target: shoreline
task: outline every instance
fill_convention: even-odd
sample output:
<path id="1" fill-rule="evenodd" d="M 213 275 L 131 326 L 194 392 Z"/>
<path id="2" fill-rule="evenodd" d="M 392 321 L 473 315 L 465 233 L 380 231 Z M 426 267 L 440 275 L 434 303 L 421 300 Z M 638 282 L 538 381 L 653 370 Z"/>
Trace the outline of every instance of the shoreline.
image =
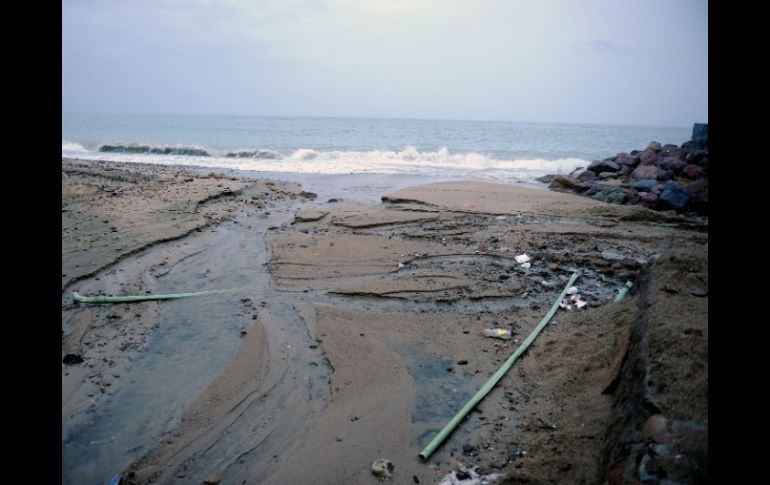
<path id="1" fill-rule="evenodd" d="M 364 196 L 334 177 L 326 186 L 252 178 L 200 168 L 63 160 L 62 201 L 62 353 L 82 356 L 83 364 L 62 366 L 63 483 L 100 483 L 121 472 L 128 483 L 289 482 L 377 483 L 369 468 L 374 460 L 385 457 L 395 464 L 393 483 L 434 483 L 461 463 L 528 480 L 600 481 L 608 469 L 604 449 L 615 397 L 600 392 L 612 363 L 614 341 L 638 319 L 638 298 L 661 298 L 640 293 L 617 305 L 610 302 L 616 290 L 650 269 L 655 257 L 673 250 L 707 261 L 708 225 L 705 221 L 544 190 L 476 182 L 416 184 L 413 178 L 377 184 L 372 175 Z M 578 267 L 584 272 L 577 284 L 588 305 L 586 310 L 560 311 L 520 364 L 516 365 L 426 465 L 418 461 L 416 453 L 512 351 L 552 303 L 566 275 Z M 79 306 L 68 302 L 69 291 L 137 294 L 205 290 L 236 287 L 232 296 L 127 305 Z M 677 293 L 696 309 L 678 326 L 700 330 L 692 349 L 707 342 L 707 296 Z M 517 335 L 510 341 L 480 337 L 483 327 L 511 327 Z M 682 384 L 670 368 L 663 379 L 672 395 Z M 532 259 L 532 268 L 523 268 L 512 258 L 526 252 Z M 677 414 L 687 414 L 689 408 L 677 402 Z M 540 426 L 542 422 L 559 425 L 554 432 Z M 107 432 L 120 425 L 122 436 Z"/>

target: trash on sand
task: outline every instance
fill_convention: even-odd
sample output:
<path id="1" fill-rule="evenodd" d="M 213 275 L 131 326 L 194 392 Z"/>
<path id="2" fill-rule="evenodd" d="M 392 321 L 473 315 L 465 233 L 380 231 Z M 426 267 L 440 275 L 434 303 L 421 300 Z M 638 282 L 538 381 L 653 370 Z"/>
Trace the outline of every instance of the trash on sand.
<path id="1" fill-rule="evenodd" d="M 531 263 L 527 262 L 528 263 L 521 264 L 520 267 L 525 269 L 529 269 L 531 267 Z"/>
<path id="2" fill-rule="evenodd" d="M 438 485 L 487 485 L 495 483 L 506 475 L 503 474 L 498 474 L 494 473 L 485 475 L 479 475 L 478 471 L 479 467 L 466 467 L 460 464 L 457 469 L 444 476 Z"/>
<path id="3" fill-rule="evenodd" d="M 575 307 L 580 309 L 586 306 L 586 302 L 582 300 L 577 288 L 573 286 L 568 289 L 567 292 L 568 296 L 562 300 L 559 306 L 564 309 L 571 310 Z"/>
<path id="4" fill-rule="evenodd" d="M 228 289 L 222 290 L 213 290 L 197 292 L 160 295 L 151 295 L 153 294 L 130 296 L 106 296 L 102 295 L 90 296 L 81 295 L 77 292 L 73 292 L 72 296 L 74 302 L 83 303 L 99 304 L 110 303 L 125 303 L 143 301 L 176 299 L 201 296 L 213 295 L 233 291 Z"/>
<path id="5" fill-rule="evenodd" d="M 485 337 L 489 337 L 505 339 L 511 339 L 512 337 L 511 331 L 509 329 L 497 328 L 486 328 L 481 332 Z"/>
<path id="6" fill-rule="evenodd" d="M 505 216 L 496 216 L 496 220 L 501 220 L 499 221 L 505 220 L 508 218 Z"/>
<path id="7" fill-rule="evenodd" d="M 386 459 L 381 458 L 374 461 L 371 467 L 372 472 L 378 479 L 383 480 L 391 478 L 394 467 L 393 463 Z"/>
<path id="8" fill-rule="evenodd" d="M 531 258 L 528 255 L 524 254 L 520 254 L 522 255 L 515 256 L 515 258 L 516 262 L 521 264 L 529 262 Z"/>
<path id="9" fill-rule="evenodd" d="M 404 263 L 399 262 L 398 264 L 398 268 L 401 269 L 405 267 Z"/>

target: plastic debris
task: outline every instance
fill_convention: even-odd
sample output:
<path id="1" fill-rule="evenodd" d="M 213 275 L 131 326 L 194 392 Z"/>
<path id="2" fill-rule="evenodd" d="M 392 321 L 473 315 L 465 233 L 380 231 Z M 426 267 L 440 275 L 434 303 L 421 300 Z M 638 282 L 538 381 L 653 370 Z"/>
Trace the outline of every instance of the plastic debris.
<path id="1" fill-rule="evenodd" d="M 515 256 L 515 258 L 516 262 L 521 264 L 529 262 L 531 258 L 528 255 L 524 254 L 520 254 L 522 255 Z"/>
<path id="2" fill-rule="evenodd" d="M 482 336 L 488 337 L 504 339 L 512 339 L 512 334 L 509 329 L 499 328 L 485 328 L 482 332 Z"/>
<path id="3" fill-rule="evenodd" d="M 529 269 L 531 267 L 531 263 L 527 262 L 528 263 L 521 264 L 520 267 L 525 269 Z"/>
<path id="4" fill-rule="evenodd" d="M 559 306 L 563 309 L 571 310 L 574 308 L 580 309 L 585 307 L 588 304 L 582 300 L 577 288 L 573 286 L 568 289 L 567 292 L 568 296 L 562 300 Z"/>
<path id="5" fill-rule="evenodd" d="M 398 268 L 401 269 L 405 267 L 404 263 L 399 262 L 398 264 Z"/>
<path id="6" fill-rule="evenodd" d="M 438 485 L 488 485 L 493 484 L 505 476 L 504 474 L 498 474 L 494 473 L 485 475 L 479 475 L 478 472 L 479 467 L 468 467 L 461 465 L 456 469 L 444 476 Z"/>

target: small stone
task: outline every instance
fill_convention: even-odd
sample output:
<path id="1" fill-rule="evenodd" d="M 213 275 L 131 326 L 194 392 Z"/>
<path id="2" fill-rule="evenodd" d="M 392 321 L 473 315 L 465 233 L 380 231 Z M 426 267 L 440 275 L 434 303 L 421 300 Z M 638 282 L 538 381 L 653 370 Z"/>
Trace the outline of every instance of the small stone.
<path id="1" fill-rule="evenodd" d="M 463 443 L 463 452 L 465 455 L 469 455 L 475 451 L 475 448 L 471 445 L 469 443 L 465 443 L 464 445 Z"/>
<path id="2" fill-rule="evenodd" d="M 463 359 L 464 360 L 460 360 L 456 363 L 459 365 L 467 365 L 468 363 L 468 361 Z"/>
<path id="3" fill-rule="evenodd" d="M 381 480 L 389 479 L 391 478 L 394 467 L 393 463 L 386 459 L 381 458 L 374 461 L 371 467 L 372 473 Z"/>
<path id="4" fill-rule="evenodd" d="M 212 475 L 203 480 L 204 485 L 216 485 L 220 483 L 221 482 L 221 478 L 217 476 Z"/>
<path id="5" fill-rule="evenodd" d="M 62 362 L 66 365 L 72 365 L 79 364 L 84 362 L 83 358 L 79 355 L 75 354 L 68 354 L 64 357 Z"/>

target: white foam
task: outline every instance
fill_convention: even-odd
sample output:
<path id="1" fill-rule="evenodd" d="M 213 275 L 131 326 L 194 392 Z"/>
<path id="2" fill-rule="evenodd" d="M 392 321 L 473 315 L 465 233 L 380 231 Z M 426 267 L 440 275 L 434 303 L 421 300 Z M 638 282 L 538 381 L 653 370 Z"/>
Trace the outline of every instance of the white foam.
<path id="1" fill-rule="evenodd" d="M 87 151 L 85 147 L 79 143 L 63 139 L 61 141 L 61 146 L 62 152 L 67 151 L 74 152 L 83 151 Z"/>
<path id="2" fill-rule="evenodd" d="M 382 150 L 360 151 L 323 151 L 305 148 L 301 148 L 285 153 L 283 158 L 269 159 L 186 156 L 168 156 L 164 155 L 88 152 L 79 144 L 62 140 L 62 155 L 76 155 L 82 158 L 173 165 L 193 165 L 220 169 L 317 174 L 393 174 L 416 175 L 457 179 L 471 179 L 508 182 L 515 181 L 533 181 L 538 177 L 551 173 L 568 173 L 580 166 L 589 165 L 586 160 L 575 158 L 564 158 L 556 160 L 537 159 L 522 159 L 500 160 L 476 152 L 451 154 L 445 147 L 434 151 L 420 151 L 413 147 L 407 147 L 399 151 Z M 218 151 L 209 151 L 213 155 L 219 155 Z"/>

